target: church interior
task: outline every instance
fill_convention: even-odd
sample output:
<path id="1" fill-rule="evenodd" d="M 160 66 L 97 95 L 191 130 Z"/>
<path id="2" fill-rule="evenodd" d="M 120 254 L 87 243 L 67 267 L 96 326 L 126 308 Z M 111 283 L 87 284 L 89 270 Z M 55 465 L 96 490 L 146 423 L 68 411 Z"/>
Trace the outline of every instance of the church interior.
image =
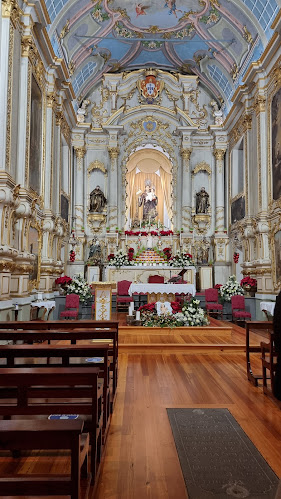
<path id="1" fill-rule="evenodd" d="M 207 499 L 213 497 L 281 498 L 281 299 L 279 295 L 281 288 L 281 0 L 118 0 L 1 0 L 0 42 L 0 497 L 61 497 L 109 499 Z M 232 444 L 226 456 L 219 444 L 224 439 Z M 210 433 L 200 434 L 201 423 Z"/>

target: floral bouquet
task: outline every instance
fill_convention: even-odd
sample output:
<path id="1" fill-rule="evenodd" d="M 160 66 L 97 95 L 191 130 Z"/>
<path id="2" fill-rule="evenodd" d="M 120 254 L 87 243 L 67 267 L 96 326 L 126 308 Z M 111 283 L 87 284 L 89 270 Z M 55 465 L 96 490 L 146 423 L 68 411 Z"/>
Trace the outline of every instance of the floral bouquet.
<path id="1" fill-rule="evenodd" d="M 55 284 L 58 285 L 65 291 L 67 290 L 68 285 L 72 282 L 72 278 L 71 278 L 67 276 L 61 276 L 55 280 Z"/>
<path id="2" fill-rule="evenodd" d="M 231 301 L 231 297 L 235 295 L 244 295 L 244 291 L 242 287 L 236 279 L 236 275 L 233 275 L 228 278 L 228 280 L 225 285 L 222 286 L 219 291 L 220 292 L 220 296 L 224 302 L 229 302 Z"/>
<path id="3" fill-rule="evenodd" d="M 170 265 L 174 267 L 180 267 L 184 268 L 194 264 L 193 260 L 192 259 L 192 255 L 188 253 L 182 253 L 178 250 L 176 254 L 173 258 L 170 259 Z"/>
<path id="4" fill-rule="evenodd" d="M 185 302 L 182 307 L 182 311 L 175 314 L 175 318 L 177 322 L 177 326 L 205 326 L 209 324 L 209 322 L 206 313 L 200 306 L 200 300 L 197 300 L 193 297 L 189 302 Z"/>
<path id="5" fill-rule="evenodd" d="M 251 276 L 246 276 L 240 281 L 240 285 L 244 288 L 244 287 L 248 287 L 256 289 L 257 285 L 257 280 L 254 278 L 249 277 Z"/>
<path id="6" fill-rule="evenodd" d="M 123 250 L 119 250 L 116 254 L 110 255 L 108 256 L 110 256 L 108 265 L 111 266 L 119 267 L 124 266 L 130 266 L 135 265 L 134 261 L 129 259 L 127 254 L 122 251 Z"/>
<path id="7" fill-rule="evenodd" d="M 80 302 L 85 303 L 86 303 L 91 299 L 92 295 L 91 288 L 90 286 L 84 278 L 80 276 L 75 276 L 72 280 L 67 286 L 67 294 L 75 294 L 79 295 Z"/>

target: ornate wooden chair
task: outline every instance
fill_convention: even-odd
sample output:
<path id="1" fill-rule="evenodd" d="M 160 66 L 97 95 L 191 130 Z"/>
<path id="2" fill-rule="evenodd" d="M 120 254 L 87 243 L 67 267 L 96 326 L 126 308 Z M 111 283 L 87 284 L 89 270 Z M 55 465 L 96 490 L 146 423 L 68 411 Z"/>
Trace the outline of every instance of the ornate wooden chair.
<path id="1" fill-rule="evenodd" d="M 118 312 L 120 309 L 120 307 L 127 310 L 129 306 L 129 303 L 134 302 L 134 301 L 133 297 L 129 296 L 129 295 L 128 291 L 131 284 L 131 281 L 124 280 L 122 281 L 118 281 L 117 284 L 116 305 L 116 311 Z"/>
<path id="2" fill-rule="evenodd" d="M 206 308 L 208 314 L 211 315 L 218 317 L 219 315 L 223 320 L 223 305 L 219 303 L 218 302 L 218 290 L 215 288 L 210 288 L 205 290 L 205 294 Z"/>
<path id="3" fill-rule="evenodd" d="M 240 295 L 235 295 L 231 297 L 232 317 L 234 322 L 240 321 L 251 320 L 251 313 L 246 311 L 245 308 L 245 301 L 244 296 Z"/>
<path id="4" fill-rule="evenodd" d="M 78 319 L 79 307 L 79 295 L 75 294 L 68 294 L 70 295 L 66 295 L 65 308 L 65 310 L 60 313 L 60 319 Z"/>

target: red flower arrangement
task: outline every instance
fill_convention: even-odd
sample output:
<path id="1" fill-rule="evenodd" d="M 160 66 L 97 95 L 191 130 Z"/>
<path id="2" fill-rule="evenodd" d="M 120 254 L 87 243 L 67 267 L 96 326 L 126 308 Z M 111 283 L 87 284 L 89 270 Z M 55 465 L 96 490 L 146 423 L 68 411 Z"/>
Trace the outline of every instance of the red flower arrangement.
<path id="1" fill-rule="evenodd" d="M 220 288 L 221 286 L 222 288 L 222 284 L 216 284 L 214 287 L 214 288 L 219 290 Z"/>
<path id="2" fill-rule="evenodd" d="M 134 256 L 134 248 L 129 248 L 128 253 L 128 260 L 131 261 L 133 260 Z"/>
<path id="3" fill-rule="evenodd" d="M 62 276 L 60 277 L 55 280 L 55 284 L 63 286 L 66 285 L 70 284 L 72 282 L 72 278 L 71 278 L 67 276 Z"/>
<path id="4" fill-rule="evenodd" d="M 153 311 L 155 308 L 155 303 L 157 302 L 151 302 L 153 303 L 149 303 L 138 308 L 138 311 Z"/>
<path id="5" fill-rule="evenodd" d="M 163 252 L 167 260 L 170 260 L 172 256 L 171 250 L 172 249 L 167 247 L 163 249 Z"/>
<path id="6" fill-rule="evenodd" d="M 162 236 L 166 236 L 173 235 L 173 231 L 171 230 L 166 231 L 162 230 L 160 232 L 161 237 Z"/>
<path id="7" fill-rule="evenodd" d="M 181 302 L 180 302 L 174 301 L 176 302 L 171 302 L 171 306 L 172 308 L 173 314 L 180 312 L 181 312 L 182 308 Z"/>
<path id="8" fill-rule="evenodd" d="M 74 250 L 71 250 L 69 254 L 70 258 L 70 262 L 74 262 L 75 260 L 75 258 L 76 254 Z"/>
<path id="9" fill-rule="evenodd" d="M 140 235 L 143 236 L 148 236 L 148 232 L 144 231 L 141 231 Z"/>
<path id="10" fill-rule="evenodd" d="M 153 236 L 158 236 L 158 232 L 154 231 L 150 231 L 150 234 Z"/>
<path id="11" fill-rule="evenodd" d="M 109 253 L 108 258 L 109 261 L 114 258 L 115 255 L 114 254 L 110 254 Z"/>
<path id="12" fill-rule="evenodd" d="M 233 255 L 233 259 L 234 263 L 238 263 L 239 259 L 239 253 L 235 252 Z"/>
<path id="13" fill-rule="evenodd" d="M 251 276 L 246 276 L 240 281 L 240 285 L 243 287 L 247 286 L 251 286 L 251 288 L 256 288 L 257 286 L 257 280 L 254 278 L 249 277 Z"/>

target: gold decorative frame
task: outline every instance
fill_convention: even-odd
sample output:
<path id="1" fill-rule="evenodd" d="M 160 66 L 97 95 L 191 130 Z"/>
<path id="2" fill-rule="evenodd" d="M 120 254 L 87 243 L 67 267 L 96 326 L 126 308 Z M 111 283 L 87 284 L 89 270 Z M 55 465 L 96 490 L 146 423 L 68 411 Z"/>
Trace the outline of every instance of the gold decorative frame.
<path id="1" fill-rule="evenodd" d="M 29 231 L 30 227 L 31 227 L 36 229 L 38 233 L 38 264 L 37 275 L 36 279 L 32 280 L 29 281 L 29 289 L 31 290 L 34 288 L 38 290 L 39 290 L 41 273 L 41 268 L 42 248 L 42 238 L 43 240 L 42 230 L 41 226 L 38 221 L 33 221 L 33 220 L 29 223 L 28 228 L 28 248 L 29 246 Z"/>
<path id="2" fill-rule="evenodd" d="M 271 232 L 270 230 L 270 242 L 272 258 L 272 264 L 271 268 L 272 272 L 272 278 L 274 289 L 275 290 L 276 290 L 280 289 L 281 285 L 281 223 L 278 222 L 273 225 Z M 277 259 L 275 241 L 276 243 L 276 234 L 277 234 L 280 233 L 280 257 Z M 280 271 L 277 275 L 277 266 L 278 262 L 280 265 Z M 279 263 L 277 260 L 280 260 Z"/>

